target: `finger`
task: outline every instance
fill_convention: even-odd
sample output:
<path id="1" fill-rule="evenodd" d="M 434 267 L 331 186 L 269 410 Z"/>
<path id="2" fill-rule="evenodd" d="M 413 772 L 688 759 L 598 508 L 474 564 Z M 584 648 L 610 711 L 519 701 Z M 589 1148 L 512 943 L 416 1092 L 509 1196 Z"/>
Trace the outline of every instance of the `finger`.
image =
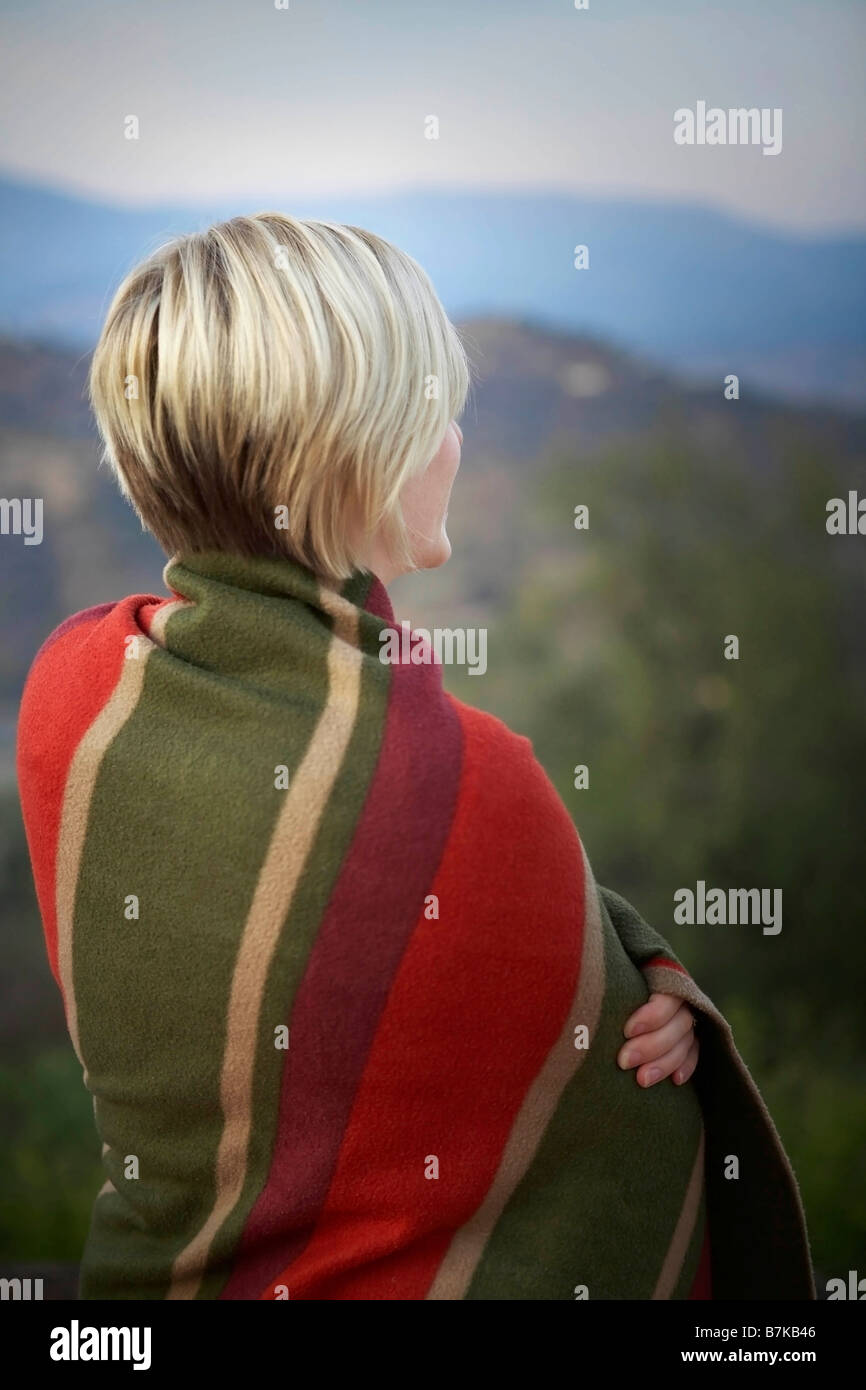
<path id="1" fill-rule="evenodd" d="M 685 1061 L 674 1073 L 672 1079 L 674 1084 L 681 1085 L 688 1081 L 693 1074 L 699 1058 L 699 1044 L 696 1038 L 693 1042 Z"/>
<path id="2" fill-rule="evenodd" d="M 628 1068 L 659 1059 L 684 1037 L 693 1033 L 694 1017 L 689 1008 L 683 1005 L 664 1026 L 652 1032 L 629 1040 L 620 1050 L 618 1061 L 621 1067 Z"/>
<path id="3" fill-rule="evenodd" d="M 636 1075 L 639 1085 L 646 1087 L 653 1085 L 671 1075 L 685 1062 L 693 1043 L 691 1032 L 662 1056 L 655 1059 L 649 1064 L 639 1067 Z"/>
<path id="4" fill-rule="evenodd" d="M 683 1002 L 677 996 L 653 992 L 647 1002 L 638 1008 L 628 1019 L 623 1030 L 626 1037 L 633 1037 L 660 1028 L 670 1020 L 681 1006 Z"/>

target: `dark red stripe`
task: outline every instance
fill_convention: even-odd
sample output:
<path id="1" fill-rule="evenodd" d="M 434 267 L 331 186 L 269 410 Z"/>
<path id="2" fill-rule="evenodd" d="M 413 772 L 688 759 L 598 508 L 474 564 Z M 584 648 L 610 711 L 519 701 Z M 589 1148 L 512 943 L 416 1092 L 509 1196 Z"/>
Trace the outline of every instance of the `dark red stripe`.
<path id="1" fill-rule="evenodd" d="M 387 591 L 381 581 L 374 575 L 363 605 L 367 611 L 384 620 L 390 626 L 395 624 L 393 609 Z"/>
<path id="2" fill-rule="evenodd" d="M 81 625 L 94 623 L 112 611 L 117 604 L 110 602 L 79 611 L 70 616 L 51 632 L 37 652 L 31 667 L 31 671 L 55 642 Z"/>
<path id="3" fill-rule="evenodd" d="M 435 876 L 451 824 L 460 779 L 462 732 L 456 712 L 442 691 L 438 666 L 393 666 L 382 746 L 362 815 L 320 929 L 290 1016 L 290 1045 L 281 1092 L 277 1136 L 268 1181 L 255 1204 L 240 1241 L 236 1269 L 220 1297 L 231 1299 L 253 1298 L 306 1247 L 325 1201 L 356 1092 L 391 984 Z"/>

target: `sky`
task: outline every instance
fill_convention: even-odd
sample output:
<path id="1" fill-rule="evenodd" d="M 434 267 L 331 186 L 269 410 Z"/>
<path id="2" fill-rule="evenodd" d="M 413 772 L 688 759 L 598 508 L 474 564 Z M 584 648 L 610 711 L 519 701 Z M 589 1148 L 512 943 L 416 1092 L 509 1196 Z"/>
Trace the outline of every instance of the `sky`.
<path id="1" fill-rule="evenodd" d="M 238 197 L 271 199 L 416 188 L 550 190 L 606 196 L 667 198 L 712 205 L 762 224 L 809 234 L 866 230 L 866 179 L 862 154 L 866 112 L 866 0 L 589 0 L 586 10 L 567 0 L 289 0 L 287 10 L 263 0 L 0 0 L 0 173 L 123 204 L 213 202 Z M 753 146 L 682 146 L 673 142 L 674 111 L 701 102 L 721 107 L 782 108 L 782 150 L 774 157 Z M 138 117 L 139 139 L 124 138 L 124 120 Z M 425 119 L 438 117 L 439 140 L 425 139 Z"/>

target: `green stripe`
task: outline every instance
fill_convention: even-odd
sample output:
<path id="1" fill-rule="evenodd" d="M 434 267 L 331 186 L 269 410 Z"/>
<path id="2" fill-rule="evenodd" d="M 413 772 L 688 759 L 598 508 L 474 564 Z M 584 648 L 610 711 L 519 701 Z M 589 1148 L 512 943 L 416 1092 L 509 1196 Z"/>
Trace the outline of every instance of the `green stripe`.
<path id="1" fill-rule="evenodd" d="M 105 1163 L 118 1194 L 105 1194 L 96 1205 L 82 1267 L 83 1297 L 165 1297 L 174 1260 L 207 1218 L 214 1202 L 214 1164 L 222 1127 L 219 1093 L 229 992 L 241 932 L 284 793 L 274 788 L 274 766 L 298 767 L 316 726 L 326 697 L 330 627 L 323 614 L 296 602 L 286 611 L 285 566 L 221 558 L 189 569 L 170 566 L 169 580 L 198 606 L 177 611 L 166 626 L 168 650 L 150 654 L 140 704 L 106 755 L 94 792 L 76 899 L 73 964 L 83 1055 L 98 1099 L 97 1125 L 111 1148 Z M 278 951 L 279 1021 L 285 1021 L 330 884 L 320 875 L 324 856 L 348 838 L 373 763 L 374 719 L 352 750 L 340 789 L 347 801 L 333 812 L 343 839 L 330 821 L 301 891 L 310 931 L 300 938 L 295 913 Z M 267 1063 L 257 1070 L 254 1122 L 258 1181 L 275 1122 L 281 1053 L 272 1046 L 276 996 L 270 988 L 261 1027 L 270 1031 Z M 140 898 L 140 921 L 124 920 L 123 899 L 134 892 Z M 249 575 L 251 584 L 275 584 L 272 597 L 235 587 Z M 140 1179 L 124 1178 L 125 1156 L 138 1157 Z M 388 668 L 365 661 L 384 688 Z M 291 579 L 302 599 L 306 579 L 294 572 Z"/>
<path id="2" fill-rule="evenodd" d="M 314 846 L 297 888 L 276 952 L 263 998 L 254 1086 L 253 1124 L 247 1180 L 241 1198 L 215 1240 L 208 1272 L 198 1293 L 198 1299 L 217 1299 L 231 1274 L 230 1259 L 255 1202 L 267 1181 L 278 1123 L 280 1086 L 286 1055 L 274 1047 L 274 1027 L 289 1023 L 291 1006 L 303 978 L 315 941 L 357 825 L 379 756 L 386 715 L 390 669 L 377 660 L 366 659 L 362 665 L 358 714 L 342 767 L 316 834 Z"/>

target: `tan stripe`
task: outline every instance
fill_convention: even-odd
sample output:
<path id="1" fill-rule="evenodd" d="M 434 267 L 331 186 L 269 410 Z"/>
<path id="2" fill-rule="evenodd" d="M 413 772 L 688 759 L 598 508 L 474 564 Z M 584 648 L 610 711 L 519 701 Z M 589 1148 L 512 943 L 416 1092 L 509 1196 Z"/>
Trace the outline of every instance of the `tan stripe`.
<path id="1" fill-rule="evenodd" d="M 139 655 L 124 659 L 120 678 L 106 703 L 84 734 L 75 751 L 65 785 L 57 847 L 55 899 L 57 920 L 58 966 L 66 1012 L 67 1025 L 75 1051 L 84 1067 L 80 1049 L 73 972 L 73 921 L 79 870 L 94 787 L 105 754 L 134 710 L 141 694 L 147 658 L 154 649 L 153 643 L 141 633 L 137 633 Z"/>
<path id="2" fill-rule="evenodd" d="M 702 1125 L 694 1164 L 679 1216 L 668 1251 L 662 1266 L 652 1300 L 667 1300 L 671 1298 L 678 1281 L 694 1230 L 700 1207 L 704 1183 L 705 1134 Z"/>
<path id="3" fill-rule="evenodd" d="M 176 599 L 167 602 L 155 612 L 150 625 L 150 637 L 152 641 L 161 647 L 165 647 L 165 632 L 168 621 L 179 610 L 195 606 L 191 601 L 184 599 Z"/>
<path id="4" fill-rule="evenodd" d="M 360 610 L 336 591 L 321 585 L 319 593 L 320 607 L 331 616 L 334 622 L 334 635 L 341 641 L 355 647 L 359 647 L 359 626 Z"/>
<path id="5" fill-rule="evenodd" d="M 335 613 L 335 626 L 328 653 L 328 696 L 307 751 L 287 791 L 260 873 L 238 951 L 230 993 L 220 1090 L 223 1124 L 216 1160 L 214 1203 L 206 1222 L 174 1261 L 168 1299 L 193 1299 L 199 1291 L 213 1239 L 241 1196 L 246 1177 L 252 1116 L 252 1094 L 261 1007 L 271 961 L 298 883 L 316 838 L 319 824 L 331 795 L 355 725 L 360 693 L 362 654 L 357 645 L 358 610 L 336 596 L 334 605 L 323 592 L 322 603 Z"/>
<path id="6" fill-rule="evenodd" d="M 507 1203 L 530 1166 L 565 1088 L 577 1071 L 589 1050 L 574 1048 L 575 1027 L 585 1024 L 592 1040 L 602 1009 L 605 985 L 604 945 L 598 893 L 587 857 L 581 845 L 585 878 L 585 919 L 583 949 L 576 992 L 566 1021 L 538 1076 L 527 1093 L 513 1125 L 496 1174 L 484 1200 L 472 1218 L 455 1235 L 427 1295 L 427 1300 L 458 1300 L 464 1297 L 489 1239 Z"/>

